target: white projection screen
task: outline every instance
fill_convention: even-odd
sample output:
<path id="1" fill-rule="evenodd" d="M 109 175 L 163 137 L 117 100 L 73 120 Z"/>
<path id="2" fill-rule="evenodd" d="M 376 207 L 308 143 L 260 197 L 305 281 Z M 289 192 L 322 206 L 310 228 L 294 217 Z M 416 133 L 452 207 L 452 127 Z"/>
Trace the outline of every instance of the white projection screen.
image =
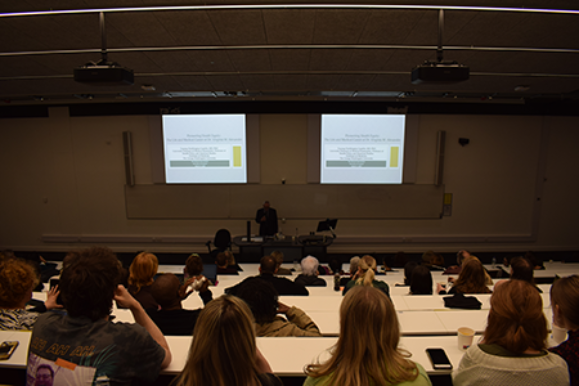
<path id="1" fill-rule="evenodd" d="M 246 114 L 220 114 L 218 115 L 164 115 L 162 118 L 165 179 L 166 184 L 223 183 L 247 183 L 246 142 Z"/>
<path id="2" fill-rule="evenodd" d="M 393 114 L 384 115 L 330 114 L 322 114 L 321 118 L 320 159 L 320 183 L 325 184 L 402 184 L 403 172 L 405 125 L 405 115 Z"/>

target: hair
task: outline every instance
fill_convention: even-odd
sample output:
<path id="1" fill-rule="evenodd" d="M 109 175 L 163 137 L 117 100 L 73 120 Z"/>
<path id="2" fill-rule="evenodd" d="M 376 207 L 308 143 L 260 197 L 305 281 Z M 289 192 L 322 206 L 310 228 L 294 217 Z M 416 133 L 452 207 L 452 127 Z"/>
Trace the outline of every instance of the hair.
<path id="1" fill-rule="evenodd" d="M 409 261 L 404 267 L 404 284 L 407 285 L 411 285 L 412 279 L 412 274 L 414 270 L 418 265 L 419 264 L 415 261 Z"/>
<path id="2" fill-rule="evenodd" d="M 433 260 L 437 259 L 436 258 L 436 254 L 434 251 L 430 250 L 425 252 L 422 255 L 422 263 L 425 264 L 429 265 L 433 264 Z"/>
<path id="3" fill-rule="evenodd" d="M 256 342 L 252 316 L 248 306 L 240 299 L 230 295 L 223 295 L 207 304 L 201 313 L 194 328 L 194 335 L 187 360 L 183 370 L 176 382 L 177 386 L 209 385 L 216 386 L 260 386 L 258 376 L 259 371 L 256 362 Z"/>
<path id="4" fill-rule="evenodd" d="M 134 293 L 137 294 L 141 288 L 152 284 L 154 280 L 154 276 L 157 274 L 158 266 L 158 260 L 156 256 L 149 252 L 140 252 L 134 259 L 130 266 L 129 284 L 135 287 Z"/>
<path id="5" fill-rule="evenodd" d="M 316 273 L 318 269 L 319 263 L 318 259 L 310 255 L 309 255 L 301 260 L 301 268 L 304 275 L 311 276 L 316 275 Z"/>
<path id="6" fill-rule="evenodd" d="M 20 307 L 25 299 L 30 295 L 32 291 L 38 284 L 39 280 L 36 272 L 32 265 L 24 260 L 16 258 L 8 258 L 0 261 L 0 308 L 13 308 Z"/>
<path id="7" fill-rule="evenodd" d="M 175 304 L 176 300 L 180 302 L 181 298 L 179 294 L 180 282 L 176 275 L 172 273 L 166 273 L 158 277 L 151 286 L 151 295 L 159 305 L 163 308 L 169 307 Z"/>
<path id="8" fill-rule="evenodd" d="M 511 261 L 511 266 L 512 270 L 511 279 L 516 279 L 526 281 L 533 285 L 536 283 L 534 283 L 533 272 L 534 272 L 532 263 L 526 258 L 521 256 L 516 256 Z"/>
<path id="9" fill-rule="evenodd" d="M 227 255 L 223 252 L 219 252 L 216 257 L 216 261 L 215 261 L 218 267 L 227 267 L 228 265 L 228 259 Z"/>
<path id="10" fill-rule="evenodd" d="M 109 315 L 115 291 L 119 282 L 121 273 L 121 264 L 112 250 L 102 247 L 94 247 L 76 252 L 68 255 L 62 271 L 59 287 L 64 305 L 69 315 L 73 317 L 85 316 L 94 321 L 101 319 Z"/>
<path id="11" fill-rule="evenodd" d="M 445 266 L 445 260 L 442 254 L 434 254 L 434 255 L 431 260 L 431 265 L 442 267 Z"/>
<path id="12" fill-rule="evenodd" d="M 224 252 L 227 258 L 229 266 L 230 265 L 236 266 L 236 261 L 233 252 L 229 251 L 226 251 Z"/>
<path id="13" fill-rule="evenodd" d="M 467 257 L 471 256 L 470 252 L 466 250 L 461 250 L 457 253 L 456 262 L 457 260 L 457 265 L 461 266 L 466 258 Z"/>
<path id="14" fill-rule="evenodd" d="M 340 259 L 336 257 L 332 258 L 331 258 L 329 262 L 329 266 L 333 274 L 341 274 L 342 272 L 342 263 Z"/>
<path id="15" fill-rule="evenodd" d="M 453 287 L 455 288 L 458 293 L 472 294 L 481 293 L 489 293 L 491 292 L 487 286 L 485 280 L 486 280 L 484 267 L 480 261 L 476 258 L 470 258 L 463 263 L 462 269 Z"/>
<path id="16" fill-rule="evenodd" d="M 548 334 L 547 327 L 547 321 L 543 312 L 542 298 L 529 282 L 514 279 L 506 281 L 497 287 L 490 300 L 491 308 L 489 312 L 487 325 L 484 335 L 484 344 L 496 344 L 515 354 L 519 355 L 528 349 L 541 350 L 547 348 L 545 343 Z"/>
<path id="17" fill-rule="evenodd" d="M 406 359 L 411 355 L 398 348 L 400 337 L 400 329 L 397 316 L 392 304 L 386 295 L 378 289 L 364 286 L 358 286 L 348 291 L 340 307 L 340 334 L 337 342 L 332 351 L 331 359 L 322 364 L 311 364 L 306 367 L 306 374 L 314 378 L 331 375 L 330 384 L 344 386 L 367 386 L 372 385 L 379 386 L 392 385 L 417 379 L 418 372 L 416 364 Z"/>
<path id="18" fill-rule="evenodd" d="M 265 273 L 274 274 L 276 269 L 278 268 L 278 266 L 276 260 L 271 256 L 265 256 L 260 259 L 260 264 L 261 274 Z"/>
<path id="19" fill-rule="evenodd" d="M 410 288 L 410 292 L 413 294 L 433 294 L 433 282 L 432 275 L 429 268 L 425 266 L 421 265 L 420 266 L 416 266 L 412 273 Z"/>
<path id="20" fill-rule="evenodd" d="M 550 292 L 551 302 L 553 306 L 558 306 L 566 322 L 574 329 L 579 328 L 579 275 L 573 275 L 558 279 L 552 284 Z"/>
<path id="21" fill-rule="evenodd" d="M 403 251 L 399 251 L 394 255 L 393 262 L 393 267 L 404 267 L 406 264 L 408 259 L 406 255 Z"/>
<path id="22" fill-rule="evenodd" d="M 374 279 L 375 275 L 374 269 L 375 270 L 377 266 L 376 261 L 372 256 L 368 255 L 364 255 L 359 262 L 359 267 L 362 271 L 362 276 L 357 279 L 356 281 L 356 285 L 373 286 Z"/>
<path id="23" fill-rule="evenodd" d="M 350 259 L 350 274 L 352 275 L 357 272 L 359 264 L 360 258 L 359 256 L 355 256 Z"/>
<path id="24" fill-rule="evenodd" d="M 256 322 L 259 324 L 272 323 L 277 313 L 278 301 L 278 293 L 272 284 L 257 277 L 253 277 L 245 280 L 236 292 L 236 296 L 245 301 L 251 310 Z"/>
<path id="25" fill-rule="evenodd" d="M 203 263 L 201 257 L 196 253 L 194 253 L 190 255 L 186 261 L 185 265 L 186 273 L 191 277 L 200 275 L 203 271 Z"/>
<path id="26" fill-rule="evenodd" d="M 278 269 L 280 267 L 284 260 L 284 255 L 282 251 L 276 250 L 271 253 L 270 256 L 275 259 L 277 266 Z"/>

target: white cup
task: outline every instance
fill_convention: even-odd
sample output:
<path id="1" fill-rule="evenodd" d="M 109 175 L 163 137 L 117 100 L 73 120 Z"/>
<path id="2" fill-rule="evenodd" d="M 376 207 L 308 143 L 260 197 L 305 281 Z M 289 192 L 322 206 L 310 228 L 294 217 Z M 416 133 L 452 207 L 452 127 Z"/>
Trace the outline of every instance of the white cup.
<path id="1" fill-rule="evenodd" d="M 472 329 L 467 327 L 462 327 L 458 329 L 458 348 L 462 350 L 464 350 L 468 349 L 471 345 L 472 344 L 475 333 L 476 332 Z"/>
<path id="2" fill-rule="evenodd" d="M 553 324 L 552 327 L 552 340 L 558 345 L 560 344 L 567 339 L 567 329 L 559 327 Z"/>

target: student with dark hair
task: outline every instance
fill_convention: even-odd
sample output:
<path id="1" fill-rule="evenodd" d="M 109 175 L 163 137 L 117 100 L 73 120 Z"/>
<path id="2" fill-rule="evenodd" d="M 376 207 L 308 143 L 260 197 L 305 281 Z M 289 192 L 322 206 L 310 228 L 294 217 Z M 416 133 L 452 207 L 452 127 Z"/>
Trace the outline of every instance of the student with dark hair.
<path id="1" fill-rule="evenodd" d="M 60 284 L 62 299 L 68 314 L 46 313 L 39 317 L 32 332 L 27 373 L 28 379 L 34 380 L 37 368 L 40 363 L 68 362 L 70 366 L 60 367 L 60 372 L 70 372 L 71 379 L 78 383 L 91 384 L 98 382 L 114 385 L 126 385 L 137 379 L 150 382 L 156 379 L 161 369 L 167 367 L 171 361 L 171 354 L 167 343 L 163 335 L 147 314 L 140 303 L 132 297 L 124 287 L 118 284 L 121 265 L 113 252 L 109 248 L 93 247 L 70 255 L 64 261 Z M 115 323 L 109 320 L 113 299 L 122 307 L 129 308 L 137 324 Z"/>
<path id="2" fill-rule="evenodd" d="M 515 386 L 552 386 L 569 385 L 569 377 L 567 365 L 560 356 L 549 353 L 546 349 L 547 323 L 543 310 L 542 298 L 532 285 L 520 280 L 508 280 L 496 288 L 491 298 L 491 308 L 488 315 L 488 322 L 481 343 L 471 345 L 464 355 L 452 382 L 456 386 L 510 385 Z"/>
<path id="3" fill-rule="evenodd" d="M 415 295 L 431 295 L 433 292 L 433 281 L 431 272 L 429 268 L 423 265 L 418 265 L 412 272 L 412 278 L 410 286 L 410 294 Z"/>
<path id="4" fill-rule="evenodd" d="M 290 307 L 278 301 L 278 294 L 272 284 L 257 278 L 248 278 L 243 284 L 236 293 L 236 296 L 244 300 L 249 306 L 255 319 L 257 336 L 281 337 L 290 336 L 321 336 L 319 329 L 304 311 L 294 306 Z M 277 316 L 283 313 L 286 317 Z"/>
<path id="5" fill-rule="evenodd" d="M 404 285 L 409 286 L 411 285 L 412 278 L 412 274 L 414 270 L 418 265 L 419 264 L 415 261 L 409 261 L 404 267 Z"/>
<path id="6" fill-rule="evenodd" d="M 272 256 L 264 256 L 260 261 L 260 275 L 255 277 L 272 284 L 280 296 L 281 295 L 302 295 L 306 296 L 310 294 L 304 286 L 284 278 L 273 276 L 277 271 L 277 262 Z M 240 283 L 232 287 L 225 289 L 225 293 L 235 295 L 238 289 L 248 278 Z"/>
<path id="7" fill-rule="evenodd" d="M 202 274 L 203 270 L 203 263 L 201 257 L 196 253 L 192 253 L 186 261 L 184 271 L 185 277 L 186 279 L 198 276 Z"/>
<path id="8" fill-rule="evenodd" d="M 279 275 L 292 275 L 292 270 L 287 268 L 281 267 L 284 261 L 284 255 L 282 251 L 276 250 L 271 253 L 271 257 L 272 257 L 276 260 L 277 264 L 277 270 L 276 274 Z"/>
<path id="9" fill-rule="evenodd" d="M 549 350 L 561 356 L 568 364 L 572 386 L 579 386 L 579 275 L 573 275 L 556 280 L 553 284 L 550 292 L 553 315 L 553 324 L 568 331 L 568 339 L 556 347 L 550 348 Z"/>
<path id="10" fill-rule="evenodd" d="M 229 263 L 230 259 L 228 257 L 226 252 L 221 252 L 217 254 L 216 258 L 215 263 L 217 266 L 217 274 L 220 275 L 239 275 L 237 268 L 234 266 L 230 266 Z"/>
<path id="11" fill-rule="evenodd" d="M 201 309 L 193 310 L 186 310 L 182 308 L 182 297 L 180 293 L 181 284 L 176 275 L 169 273 L 161 275 L 157 278 L 151 287 L 151 294 L 160 306 L 160 310 L 149 310 L 148 313 L 151 318 L 163 333 L 165 335 L 184 335 L 191 336 L 197 319 Z M 208 289 L 209 281 L 204 279 L 196 289 L 205 305 L 212 300 L 212 292 Z"/>

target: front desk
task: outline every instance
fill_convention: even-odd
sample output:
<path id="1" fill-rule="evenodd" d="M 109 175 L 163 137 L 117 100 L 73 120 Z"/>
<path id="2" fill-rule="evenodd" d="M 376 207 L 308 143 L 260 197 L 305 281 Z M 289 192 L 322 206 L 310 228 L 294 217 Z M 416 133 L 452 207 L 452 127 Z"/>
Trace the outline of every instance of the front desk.
<path id="1" fill-rule="evenodd" d="M 260 261 L 261 257 L 269 255 L 274 251 L 281 251 L 284 255 L 284 262 L 301 261 L 302 258 L 308 255 L 316 256 L 320 261 L 327 261 L 327 247 L 333 243 L 333 237 L 322 236 L 304 235 L 305 236 L 293 237 L 286 236 L 282 239 L 257 237 L 248 242 L 246 236 L 238 236 L 233 238 L 233 243 L 239 247 L 240 252 L 237 258 L 237 262 L 250 262 L 255 263 Z"/>

